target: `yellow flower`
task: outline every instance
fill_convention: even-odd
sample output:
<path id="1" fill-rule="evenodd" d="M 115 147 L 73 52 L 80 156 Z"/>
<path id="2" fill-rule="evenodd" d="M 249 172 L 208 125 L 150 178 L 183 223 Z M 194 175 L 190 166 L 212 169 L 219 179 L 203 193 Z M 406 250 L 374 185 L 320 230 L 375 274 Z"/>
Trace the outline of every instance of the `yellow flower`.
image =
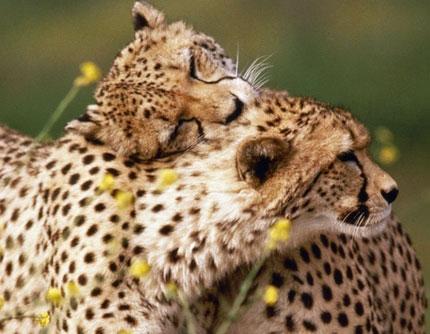
<path id="1" fill-rule="evenodd" d="M 79 295 L 80 291 L 78 285 L 73 281 L 69 281 L 66 286 L 66 288 L 68 295 L 74 297 Z"/>
<path id="2" fill-rule="evenodd" d="M 159 174 L 158 181 L 158 188 L 159 190 L 163 190 L 165 189 L 176 182 L 179 178 L 179 176 L 175 170 L 171 169 L 162 169 Z"/>
<path id="3" fill-rule="evenodd" d="M 117 255 L 121 248 L 121 244 L 119 240 L 116 238 L 114 238 L 108 242 L 107 252 L 107 256 L 113 256 Z"/>
<path id="4" fill-rule="evenodd" d="M 136 278 L 142 278 L 146 276 L 147 276 L 151 269 L 151 266 L 144 260 L 136 259 L 138 260 L 134 260 L 129 270 L 130 275 Z"/>
<path id="5" fill-rule="evenodd" d="M 118 331 L 117 334 L 132 334 L 134 333 L 130 330 L 122 329 Z"/>
<path id="6" fill-rule="evenodd" d="M 1 295 L 0 298 L 0 310 L 4 307 L 5 303 L 5 301 L 3 297 Z"/>
<path id="7" fill-rule="evenodd" d="M 399 156 L 399 152 L 397 148 L 393 145 L 389 145 L 382 148 L 381 148 L 378 154 L 378 159 L 382 164 L 389 165 L 394 163 L 398 160 Z"/>
<path id="8" fill-rule="evenodd" d="M 75 79 L 74 84 L 76 86 L 87 86 L 98 81 L 101 77 L 101 71 L 97 65 L 95 63 L 91 62 L 85 62 L 80 65 L 81 75 Z"/>
<path id="9" fill-rule="evenodd" d="M 279 242 L 286 242 L 288 239 L 290 235 L 291 225 L 291 221 L 288 219 L 283 218 L 285 219 L 280 219 L 270 228 L 269 233 L 269 249 L 274 249 Z"/>
<path id="10" fill-rule="evenodd" d="M 43 328 L 47 327 L 50 323 L 50 316 L 48 312 L 43 312 L 36 316 L 36 320 L 39 325 Z"/>
<path id="11" fill-rule="evenodd" d="M 114 188 L 115 184 L 115 180 L 113 176 L 110 174 L 105 174 L 101 182 L 98 187 L 99 191 L 103 192 L 106 191 L 110 191 Z"/>
<path id="12" fill-rule="evenodd" d="M 169 282 L 166 286 L 166 295 L 167 299 L 172 299 L 176 297 L 178 293 L 178 289 L 177 285 L 173 282 Z"/>
<path id="13" fill-rule="evenodd" d="M 45 296 L 45 299 L 52 304 L 57 306 L 62 302 L 62 298 L 60 289 L 50 287 L 52 288 L 49 288 Z"/>
<path id="14" fill-rule="evenodd" d="M 378 127 L 375 132 L 375 136 L 377 141 L 383 144 L 388 144 L 392 142 L 394 138 L 392 131 L 385 127 Z"/>
<path id="15" fill-rule="evenodd" d="M 134 197 L 132 193 L 120 190 L 115 194 L 115 198 L 118 208 L 121 209 L 125 209 L 129 207 L 133 204 L 134 200 Z"/>
<path id="16" fill-rule="evenodd" d="M 264 293 L 263 298 L 264 301 L 267 305 L 272 306 L 276 304 L 279 298 L 279 294 L 278 290 L 275 286 L 271 285 L 270 285 L 268 286 L 267 286 Z"/>

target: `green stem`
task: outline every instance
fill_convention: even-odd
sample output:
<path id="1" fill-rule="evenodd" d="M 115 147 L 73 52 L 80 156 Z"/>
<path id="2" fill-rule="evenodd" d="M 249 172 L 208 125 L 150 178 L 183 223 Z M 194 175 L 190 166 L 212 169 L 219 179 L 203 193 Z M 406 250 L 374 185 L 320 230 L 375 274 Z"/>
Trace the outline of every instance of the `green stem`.
<path id="1" fill-rule="evenodd" d="M 53 126 L 58 120 L 64 112 L 68 106 L 73 100 L 76 96 L 80 89 L 80 86 L 74 85 L 72 87 L 64 98 L 60 103 L 57 108 L 51 116 L 48 121 L 45 125 L 41 132 L 40 132 L 36 138 L 37 141 L 41 141 L 47 138 Z"/>
<path id="2" fill-rule="evenodd" d="M 230 310 L 227 315 L 227 317 L 221 324 L 216 331 L 215 334 L 225 334 L 228 330 L 232 323 L 235 321 L 240 309 L 248 295 L 248 293 L 258 273 L 264 264 L 267 256 L 263 256 L 253 267 L 246 277 L 242 284 L 241 283 L 239 294 L 234 301 L 232 306 Z"/>
<path id="3" fill-rule="evenodd" d="M 183 294 L 182 292 L 178 291 L 178 299 L 180 303 L 184 313 L 186 322 L 187 333 L 190 334 L 196 334 L 195 324 L 194 319 L 194 317 L 190 309 L 190 307 L 189 303 L 187 299 Z"/>

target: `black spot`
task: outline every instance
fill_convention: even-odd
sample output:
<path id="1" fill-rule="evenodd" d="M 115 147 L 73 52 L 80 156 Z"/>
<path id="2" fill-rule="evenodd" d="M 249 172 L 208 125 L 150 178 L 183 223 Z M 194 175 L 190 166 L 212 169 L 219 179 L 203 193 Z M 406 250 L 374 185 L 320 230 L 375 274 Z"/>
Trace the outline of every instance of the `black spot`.
<path id="1" fill-rule="evenodd" d="M 351 304 L 351 300 L 348 294 L 345 294 L 343 298 L 343 303 L 345 307 L 347 307 Z"/>
<path id="2" fill-rule="evenodd" d="M 133 317 L 131 315 L 127 315 L 124 319 L 129 325 L 133 326 L 133 327 L 137 325 L 137 320 Z"/>
<path id="3" fill-rule="evenodd" d="M 309 263 L 310 261 L 309 253 L 308 252 L 305 248 L 301 247 L 300 250 L 300 255 L 304 262 Z"/>
<path id="4" fill-rule="evenodd" d="M 283 277 L 280 273 L 274 272 L 273 274 L 272 272 L 271 283 L 272 285 L 278 288 L 281 288 L 284 283 L 284 279 Z"/>
<path id="5" fill-rule="evenodd" d="M 327 324 L 331 322 L 332 318 L 331 313 L 326 311 L 325 311 L 321 313 L 321 318 L 322 322 Z"/>
<path id="6" fill-rule="evenodd" d="M 293 271 L 297 271 L 298 269 L 297 264 L 295 260 L 288 257 L 284 259 L 284 263 L 283 264 L 285 268 L 290 270 Z"/>
<path id="7" fill-rule="evenodd" d="M 156 205 L 152 208 L 152 212 L 156 213 L 161 211 L 165 208 L 164 207 L 162 204 L 158 204 Z"/>
<path id="8" fill-rule="evenodd" d="M 331 266 L 328 262 L 324 262 L 323 266 L 324 270 L 327 275 L 331 274 Z"/>
<path id="9" fill-rule="evenodd" d="M 335 282 L 339 285 L 343 283 L 343 276 L 341 272 L 337 269 L 335 269 L 333 273 Z"/>
<path id="10" fill-rule="evenodd" d="M 102 156 L 104 161 L 109 162 L 109 161 L 113 161 L 116 157 L 116 156 L 110 153 L 104 153 Z"/>
<path id="11" fill-rule="evenodd" d="M 92 163 L 95 159 L 94 155 L 87 155 L 85 156 L 84 156 L 83 160 L 82 158 L 83 163 L 87 165 Z"/>
<path id="12" fill-rule="evenodd" d="M 301 300 L 306 309 L 311 309 L 313 305 L 313 298 L 311 294 L 307 293 L 302 293 L 301 296 Z"/>
<path id="13" fill-rule="evenodd" d="M 354 334 L 363 334 L 363 330 L 362 326 L 358 325 L 360 326 L 356 326 L 355 329 Z"/>
<path id="14" fill-rule="evenodd" d="M 86 285 L 87 283 L 87 277 L 83 274 L 81 274 L 78 278 L 78 283 L 81 285 Z"/>
<path id="15" fill-rule="evenodd" d="M 101 212 L 105 210 L 106 208 L 105 204 L 101 203 L 100 203 L 98 204 L 94 207 L 94 208 L 96 212 Z"/>
<path id="16" fill-rule="evenodd" d="M 339 323 L 342 327 L 347 327 L 349 322 L 348 319 L 347 315 L 343 312 L 342 312 L 338 314 L 338 318 L 337 319 Z"/>
<path id="17" fill-rule="evenodd" d="M 70 163 L 66 165 L 61 169 L 62 174 L 65 175 L 69 172 L 72 166 L 72 164 Z"/>
<path id="18" fill-rule="evenodd" d="M 328 237 L 327 239 L 326 235 L 322 234 L 320 235 L 320 239 L 323 245 L 327 248 L 329 244 Z"/>
<path id="19" fill-rule="evenodd" d="M 316 332 L 317 329 L 314 323 L 308 320 L 303 320 L 303 325 L 307 330 L 312 332 Z"/>
<path id="20" fill-rule="evenodd" d="M 91 294 L 92 297 L 96 297 L 101 295 L 102 291 L 99 287 L 97 287 L 93 289 L 90 294 Z"/>
<path id="21" fill-rule="evenodd" d="M 296 291 L 294 290 L 290 290 L 288 293 L 288 301 L 291 303 L 293 303 L 295 299 L 296 293 Z"/>
<path id="22" fill-rule="evenodd" d="M 314 243 L 312 243 L 311 248 L 312 252 L 317 259 L 321 259 L 321 251 L 318 245 Z"/>
<path id="23" fill-rule="evenodd" d="M 331 301 L 333 297 L 332 291 L 330 287 L 325 284 L 322 287 L 322 293 L 324 300 L 329 301 Z"/>
<path id="24" fill-rule="evenodd" d="M 95 262 L 94 261 L 95 257 L 94 253 L 91 252 L 87 253 L 84 257 L 84 262 L 89 263 Z"/>
<path id="25" fill-rule="evenodd" d="M 361 302 L 357 302 L 354 307 L 355 311 L 358 316 L 362 316 L 364 314 L 364 310 L 363 305 Z"/>
<path id="26" fill-rule="evenodd" d="M 166 236 L 170 234 L 174 229 L 174 227 L 170 225 L 166 225 L 162 227 L 161 227 L 159 231 L 159 233 Z"/>
<path id="27" fill-rule="evenodd" d="M 271 318 L 277 315 L 278 311 L 274 308 L 276 307 L 270 306 L 266 306 L 265 310 L 266 314 L 267 319 L 268 318 Z"/>
<path id="28" fill-rule="evenodd" d="M 314 284 L 314 280 L 312 275 L 309 271 L 308 273 L 307 271 L 306 278 L 308 285 L 313 286 Z"/>
<path id="29" fill-rule="evenodd" d="M 96 232 L 97 234 L 98 228 L 96 224 L 93 224 L 87 231 L 87 236 L 91 236 L 95 234 Z"/>
<path id="30" fill-rule="evenodd" d="M 183 220 L 183 216 L 179 213 L 176 213 L 172 218 L 173 221 L 176 222 L 181 222 Z"/>
<path id="31" fill-rule="evenodd" d="M 285 318 L 285 327 L 290 331 L 294 331 L 295 329 L 295 323 L 292 315 L 287 315 Z"/>
<path id="32" fill-rule="evenodd" d="M 78 181 L 80 177 L 80 175 L 78 174 L 74 174 L 70 177 L 69 182 L 69 184 L 72 185 L 76 184 Z"/>
<path id="33" fill-rule="evenodd" d="M 94 317 L 94 313 L 91 308 L 88 308 L 85 313 L 85 318 L 88 320 L 92 320 Z"/>

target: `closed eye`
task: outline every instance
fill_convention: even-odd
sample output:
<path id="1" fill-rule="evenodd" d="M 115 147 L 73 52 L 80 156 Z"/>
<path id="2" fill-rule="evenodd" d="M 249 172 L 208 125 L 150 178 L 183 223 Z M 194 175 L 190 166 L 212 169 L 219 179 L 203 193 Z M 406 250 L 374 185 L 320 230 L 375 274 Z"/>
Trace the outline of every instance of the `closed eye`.
<path id="1" fill-rule="evenodd" d="M 361 165 L 357 157 L 354 152 L 350 151 L 342 153 L 337 157 L 337 158 L 351 168 L 359 172 L 361 171 Z"/>
<path id="2" fill-rule="evenodd" d="M 234 102 L 235 104 L 235 108 L 233 112 L 229 115 L 228 116 L 225 121 L 225 124 L 228 124 L 239 118 L 242 113 L 244 109 L 244 104 L 236 95 L 232 94 L 235 98 Z"/>
<path id="3" fill-rule="evenodd" d="M 350 162 L 359 163 L 358 159 L 354 152 L 352 151 L 349 151 L 342 153 L 337 156 L 338 159 L 343 162 Z"/>
<path id="4" fill-rule="evenodd" d="M 199 78 L 197 76 L 196 66 L 195 59 L 194 55 L 191 55 L 190 59 L 189 70 L 189 74 L 191 78 L 199 80 Z"/>

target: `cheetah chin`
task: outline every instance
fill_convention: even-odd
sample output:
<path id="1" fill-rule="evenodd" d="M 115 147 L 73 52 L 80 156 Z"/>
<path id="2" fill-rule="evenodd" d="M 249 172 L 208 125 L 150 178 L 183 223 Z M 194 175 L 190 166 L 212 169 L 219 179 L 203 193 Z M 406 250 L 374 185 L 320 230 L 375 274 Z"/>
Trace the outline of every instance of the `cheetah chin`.
<path id="1" fill-rule="evenodd" d="M 294 221 L 292 226 L 291 237 L 288 246 L 294 248 L 310 239 L 314 235 L 323 232 L 329 232 L 342 233 L 359 238 L 369 238 L 380 234 L 385 230 L 392 211 L 391 206 L 382 211 L 382 212 L 369 215 L 366 219 L 361 219 L 355 224 L 348 223 L 334 215 L 321 215 L 310 219 L 300 218 Z"/>

